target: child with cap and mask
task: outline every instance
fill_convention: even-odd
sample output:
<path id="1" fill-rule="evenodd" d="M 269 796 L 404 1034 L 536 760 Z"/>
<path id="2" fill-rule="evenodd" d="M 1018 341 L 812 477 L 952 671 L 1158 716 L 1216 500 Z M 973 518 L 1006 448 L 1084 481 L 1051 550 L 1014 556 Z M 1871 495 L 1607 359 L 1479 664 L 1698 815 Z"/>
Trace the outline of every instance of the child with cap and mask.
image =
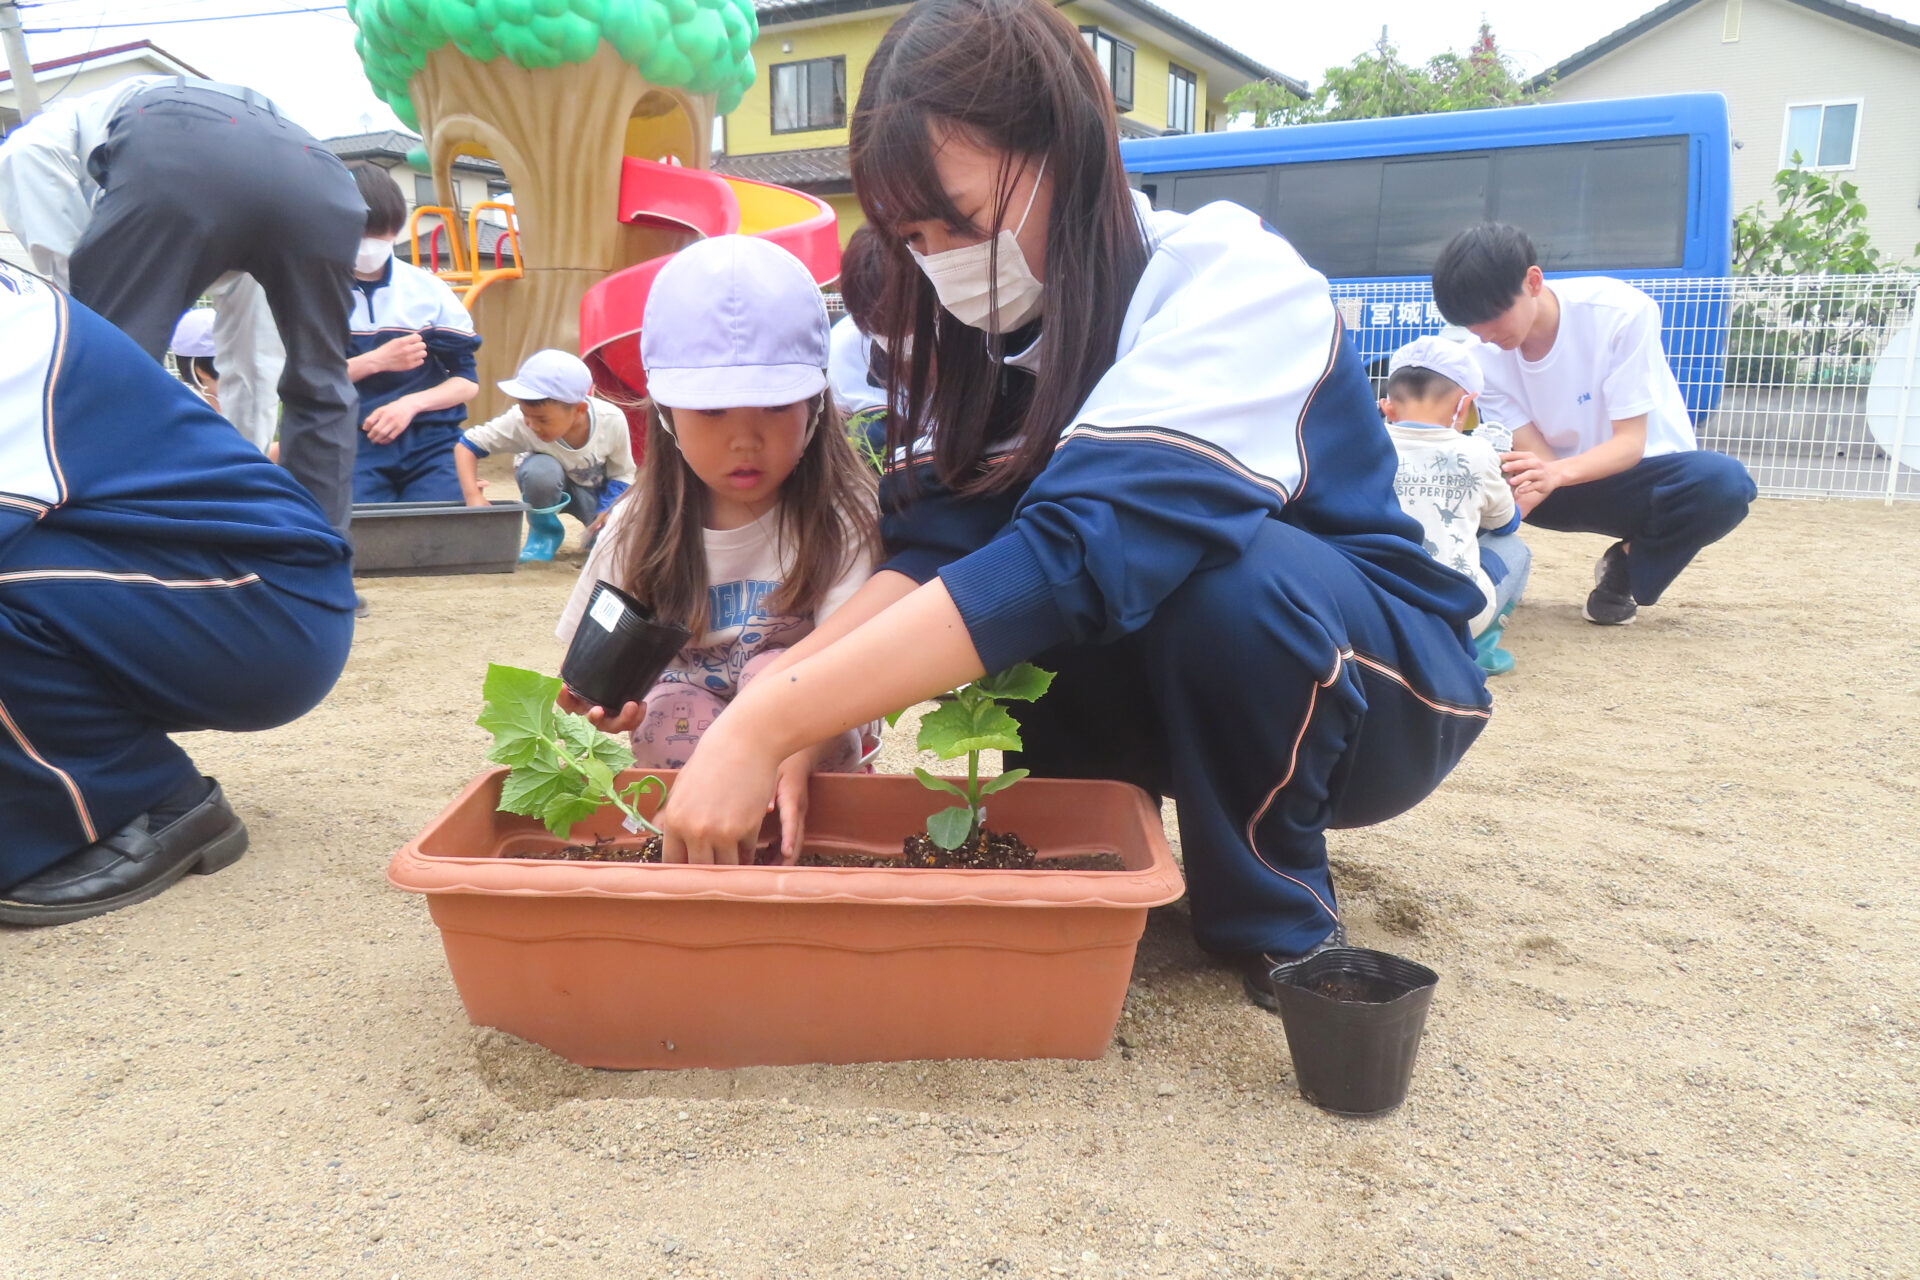
<path id="1" fill-rule="evenodd" d="M 1394 488 L 1402 508 L 1422 525 L 1424 549 L 1440 562 L 1473 579 L 1487 602 L 1470 624 L 1480 666 L 1490 675 L 1512 671 L 1515 659 L 1500 646 L 1505 620 L 1518 602 L 1530 570 L 1530 550 L 1515 534 L 1521 519 L 1494 445 L 1467 433 L 1471 406 L 1483 389 L 1482 372 L 1464 346 L 1434 335 L 1415 340 L 1393 353 L 1385 396 L 1380 402 L 1399 461 Z"/>
<path id="2" fill-rule="evenodd" d="M 611 732 L 629 731 L 640 767 L 679 767 L 742 688 L 843 605 L 869 578 L 878 546 L 876 476 L 857 459 L 828 391 L 829 326 L 822 294 L 804 266 L 789 252 L 758 238 L 730 235 L 703 240 L 680 251 L 657 276 L 645 306 L 640 343 L 651 405 L 647 442 L 635 490 L 612 508 L 555 633 L 569 643 L 599 579 L 624 589 L 662 620 L 682 623 L 693 635 L 644 701 L 619 708 L 589 707 L 567 692 L 560 702 Z M 798 751 L 782 765 L 774 799 L 781 812 L 785 858 L 798 857 L 807 777 L 813 771 L 850 771 L 860 766 L 862 732 L 854 728 Z"/>
<path id="3" fill-rule="evenodd" d="M 465 431 L 454 446 L 454 462 L 467 506 L 487 505 L 477 473 L 477 459 L 507 447 L 516 451 L 515 480 L 523 500 L 531 507 L 528 536 L 520 561 L 551 561 L 564 537 L 559 514 L 570 514 L 587 527 L 590 543 L 603 524 L 608 511 L 636 478 L 627 418 L 618 407 L 590 395 L 592 376 L 585 362 L 568 352 L 548 348 L 529 355 L 513 378 L 499 383 L 499 389 L 518 403 L 501 415 Z"/>

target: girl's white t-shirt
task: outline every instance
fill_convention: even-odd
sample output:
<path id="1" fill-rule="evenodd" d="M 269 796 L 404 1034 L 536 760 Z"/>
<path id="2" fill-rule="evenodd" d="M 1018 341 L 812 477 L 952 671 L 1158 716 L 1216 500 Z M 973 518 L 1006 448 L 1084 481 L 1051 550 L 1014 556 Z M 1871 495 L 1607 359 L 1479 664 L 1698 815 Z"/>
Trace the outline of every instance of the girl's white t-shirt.
<path id="1" fill-rule="evenodd" d="M 1560 323 L 1552 349 L 1537 363 L 1483 341 L 1469 348 L 1482 369 L 1486 385 L 1478 406 L 1482 416 L 1515 429 L 1531 422 L 1560 459 L 1583 453 L 1612 438 L 1613 422 L 1647 414 L 1645 458 L 1695 450 L 1698 445 L 1684 400 L 1661 344 L 1661 310 L 1649 295 L 1610 276 L 1552 280 L 1549 284 L 1560 304 Z"/>
<path id="2" fill-rule="evenodd" d="M 769 608 L 792 563 L 791 547 L 782 547 L 779 507 L 738 530 L 703 530 L 708 569 L 709 629 L 682 650 L 661 677 L 661 682 L 683 682 L 730 700 L 737 691 L 741 669 L 757 655 L 796 644 L 846 602 L 874 572 L 873 549 L 863 552 L 826 594 L 812 616 L 776 615 Z M 623 526 L 641 499 L 635 490 L 613 506 L 565 607 L 554 634 L 570 645 L 596 583 L 603 579 L 619 587 L 627 580 L 627 567 L 619 550 L 624 540 Z"/>

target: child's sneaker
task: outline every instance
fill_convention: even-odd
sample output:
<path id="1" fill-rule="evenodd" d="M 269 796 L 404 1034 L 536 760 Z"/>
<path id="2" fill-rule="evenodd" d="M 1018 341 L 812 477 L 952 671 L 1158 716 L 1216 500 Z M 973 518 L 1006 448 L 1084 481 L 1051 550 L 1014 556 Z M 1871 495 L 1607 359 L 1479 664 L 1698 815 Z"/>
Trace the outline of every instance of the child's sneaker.
<path id="1" fill-rule="evenodd" d="M 1588 597 L 1582 615 L 1590 622 L 1601 625 L 1626 625 L 1633 621 L 1637 613 L 1637 605 L 1631 593 L 1628 569 L 1628 553 L 1624 542 L 1615 542 L 1596 562 L 1594 573 L 1596 585 Z"/>

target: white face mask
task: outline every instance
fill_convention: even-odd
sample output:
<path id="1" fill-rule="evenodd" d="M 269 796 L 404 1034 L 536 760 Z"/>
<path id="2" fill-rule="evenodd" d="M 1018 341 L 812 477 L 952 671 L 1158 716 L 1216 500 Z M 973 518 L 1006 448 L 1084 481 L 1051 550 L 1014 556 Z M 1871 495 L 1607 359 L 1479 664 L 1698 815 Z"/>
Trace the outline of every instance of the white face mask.
<path id="1" fill-rule="evenodd" d="M 366 237 L 361 240 L 355 259 L 355 271 L 364 275 L 372 275 L 381 271 L 393 254 L 393 241 L 370 237 Z"/>
<path id="2" fill-rule="evenodd" d="M 1030 214 L 1047 163 L 1044 157 L 1017 227 L 1000 230 L 995 238 L 978 244 L 927 255 L 909 250 L 934 288 L 942 306 L 960 322 L 991 334 L 1005 334 L 1030 322 L 1041 312 L 1044 285 L 1032 275 L 1016 238 Z"/>

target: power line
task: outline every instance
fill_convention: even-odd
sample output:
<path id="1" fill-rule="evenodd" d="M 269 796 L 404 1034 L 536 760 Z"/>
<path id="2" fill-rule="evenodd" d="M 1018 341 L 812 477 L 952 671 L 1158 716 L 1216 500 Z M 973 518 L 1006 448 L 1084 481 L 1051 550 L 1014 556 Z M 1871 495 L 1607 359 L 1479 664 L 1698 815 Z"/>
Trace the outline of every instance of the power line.
<path id="1" fill-rule="evenodd" d="M 330 5 L 237 14 L 214 15 L 205 17 L 171 18 L 134 22 L 99 23 L 83 25 L 26 29 L 25 34 L 40 35 L 79 31 L 145 27 L 216 22 L 221 21 L 308 14 L 325 14 L 346 10 L 345 4 Z"/>

